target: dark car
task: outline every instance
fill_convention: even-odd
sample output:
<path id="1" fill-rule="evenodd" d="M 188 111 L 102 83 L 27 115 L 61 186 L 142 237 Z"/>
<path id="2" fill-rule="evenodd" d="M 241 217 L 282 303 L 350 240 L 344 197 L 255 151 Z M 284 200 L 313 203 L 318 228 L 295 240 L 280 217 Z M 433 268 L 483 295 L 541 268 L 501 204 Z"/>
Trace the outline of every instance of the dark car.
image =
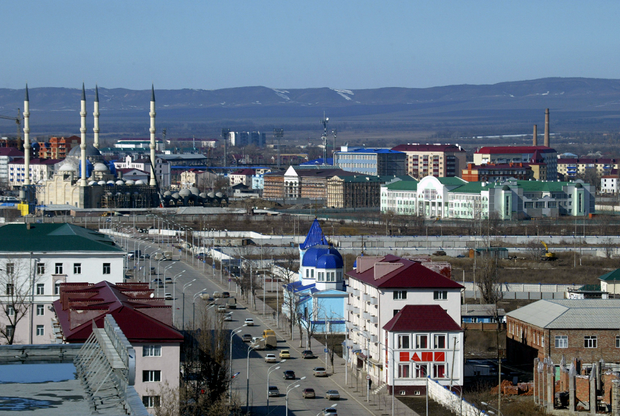
<path id="1" fill-rule="evenodd" d="M 315 398 L 315 393 L 314 389 L 310 388 L 305 388 L 302 392 L 303 399 L 304 398 Z"/>
<path id="2" fill-rule="evenodd" d="M 314 358 L 314 355 L 312 351 L 310 350 L 303 350 L 301 354 L 303 359 L 307 359 Z"/>
<path id="3" fill-rule="evenodd" d="M 222 293 L 222 298 L 228 298 L 230 297 L 230 293 L 225 291 L 223 292 Z"/>
<path id="4" fill-rule="evenodd" d="M 286 370 L 288 371 L 284 371 L 283 375 L 284 379 L 289 380 L 295 380 L 296 377 L 294 371 L 290 370 Z"/>

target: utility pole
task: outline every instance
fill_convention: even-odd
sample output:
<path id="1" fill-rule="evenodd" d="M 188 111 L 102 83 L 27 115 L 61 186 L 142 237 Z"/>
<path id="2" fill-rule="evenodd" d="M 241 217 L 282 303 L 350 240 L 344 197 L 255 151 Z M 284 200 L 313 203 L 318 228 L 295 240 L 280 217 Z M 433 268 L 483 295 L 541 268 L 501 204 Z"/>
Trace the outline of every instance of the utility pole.
<path id="1" fill-rule="evenodd" d="M 325 117 L 325 111 L 323 117 L 320 121 L 324 128 L 322 136 L 323 148 L 323 165 L 327 165 L 327 127 L 329 120 L 329 118 Z"/>

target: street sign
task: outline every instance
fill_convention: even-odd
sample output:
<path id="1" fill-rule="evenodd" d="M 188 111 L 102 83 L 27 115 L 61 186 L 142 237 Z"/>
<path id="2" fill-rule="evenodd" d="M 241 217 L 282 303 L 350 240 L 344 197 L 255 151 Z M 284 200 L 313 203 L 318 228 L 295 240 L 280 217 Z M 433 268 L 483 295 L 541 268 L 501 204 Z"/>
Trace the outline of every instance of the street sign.
<path id="1" fill-rule="evenodd" d="M 324 353 L 328 353 L 328 349 L 326 348 L 324 348 Z"/>
<path id="2" fill-rule="evenodd" d="M 370 380 L 371 378 L 368 374 L 366 377 L 367 380 Z"/>

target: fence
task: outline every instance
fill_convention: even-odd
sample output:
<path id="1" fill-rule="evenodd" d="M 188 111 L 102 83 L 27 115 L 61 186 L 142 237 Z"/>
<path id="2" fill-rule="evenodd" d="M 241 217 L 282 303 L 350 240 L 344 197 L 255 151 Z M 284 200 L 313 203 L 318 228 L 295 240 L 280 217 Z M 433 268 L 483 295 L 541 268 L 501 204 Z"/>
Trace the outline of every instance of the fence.
<path id="1" fill-rule="evenodd" d="M 473 405 L 469 403 L 447 388 L 441 385 L 429 377 L 427 380 L 427 386 L 428 397 L 448 409 L 455 414 L 466 416 L 475 416 L 486 415 L 487 413 L 477 408 Z"/>

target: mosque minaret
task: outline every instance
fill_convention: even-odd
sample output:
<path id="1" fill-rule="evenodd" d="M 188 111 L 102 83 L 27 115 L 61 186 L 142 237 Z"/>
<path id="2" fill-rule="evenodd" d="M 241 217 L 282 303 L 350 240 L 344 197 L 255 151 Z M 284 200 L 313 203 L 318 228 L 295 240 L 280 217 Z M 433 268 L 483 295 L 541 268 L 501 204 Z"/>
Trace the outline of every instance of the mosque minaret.
<path id="1" fill-rule="evenodd" d="M 24 177 L 24 185 L 30 185 L 30 156 L 31 148 L 29 136 L 30 129 L 29 126 L 29 100 L 28 87 L 26 83 L 23 118 L 24 116 L 24 125 L 23 129 L 24 135 L 24 170 L 25 168 Z"/>
<path id="2" fill-rule="evenodd" d="M 80 118 L 81 116 L 81 125 L 80 129 L 81 135 L 81 142 L 80 146 L 81 150 L 80 165 L 81 165 L 80 186 L 83 187 L 87 186 L 86 161 L 86 114 L 87 116 L 86 107 L 86 102 L 84 84 L 83 82 L 82 92 Z"/>
<path id="3" fill-rule="evenodd" d="M 156 131 L 155 118 L 156 114 L 155 107 L 155 102 L 154 85 L 152 85 L 152 94 L 150 104 L 150 110 L 149 114 L 150 118 L 150 166 L 151 164 L 150 173 L 150 179 L 149 186 L 156 186 L 157 184 L 155 176 L 154 166 L 155 162 L 155 135 Z"/>
<path id="4" fill-rule="evenodd" d="M 99 149 L 99 103 L 98 90 L 98 86 L 96 85 L 95 91 L 94 110 L 93 114 L 94 118 L 94 125 L 93 129 L 94 135 L 94 142 L 93 144 L 95 148 Z"/>

